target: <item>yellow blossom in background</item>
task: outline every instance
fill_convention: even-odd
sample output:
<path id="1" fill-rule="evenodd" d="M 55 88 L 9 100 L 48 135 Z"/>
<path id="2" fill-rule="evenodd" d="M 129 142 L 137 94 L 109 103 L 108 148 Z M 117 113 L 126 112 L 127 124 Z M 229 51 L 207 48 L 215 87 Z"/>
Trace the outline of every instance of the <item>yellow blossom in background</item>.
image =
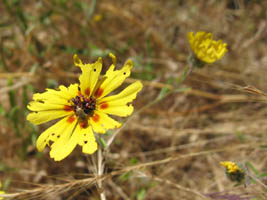
<path id="1" fill-rule="evenodd" d="M 115 70 L 116 57 L 112 54 L 109 56 L 113 59 L 113 64 L 109 68 L 105 75 L 99 80 L 101 69 L 102 71 L 102 60 L 100 57 L 95 63 L 89 64 L 83 64 L 76 54 L 74 57 L 74 64 L 81 69 L 82 73 L 79 78 L 80 84 L 71 84 L 69 87 L 61 86 L 56 90 L 50 89 L 43 93 L 37 93 L 33 95 L 33 101 L 28 104 L 28 109 L 32 111 L 27 117 L 27 120 L 37 125 L 56 119 L 61 118 L 60 120 L 41 134 L 37 140 L 36 144 L 39 151 L 43 151 L 46 146 L 50 146 L 50 157 L 56 161 L 60 161 L 69 155 L 74 149 L 78 145 L 82 146 L 82 153 L 91 154 L 97 150 L 98 146 L 95 138 L 94 133 L 99 133 L 103 134 L 109 129 L 119 128 L 121 124 L 108 116 L 113 115 L 123 117 L 129 116 L 133 112 L 134 108 L 130 103 L 136 98 L 137 94 L 143 87 L 140 81 L 134 82 L 118 94 L 110 96 L 106 96 L 119 87 L 130 74 L 133 66 L 132 61 L 128 61 L 120 70 Z"/>
<path id="2" fill-rule="evenodd" d="M 1 190 L 0 189 L 0 194 L 5 194 L 5 192 Z M 2 188 L 2 183 L 0 181 L 0 188 Z M 4 197 L 0 197 L 0 200 L 4 199 L 2 198 Z"/>
<path id="3" fill-rule="evenodd" d="M 244 170 L 239 167 L 236 163 L 229 161 L 223 161 L 225 162 L 220 162 L 220 163 L 224 168 L 225 166 L 226 172 L 226 174 L 228 178 L 232 181 L 235 181 L 239 183 L 243 182 L 245 179 L 245 175 L 246 175 Z"/>
<path id="4" fill-rule="evenodd" d="M 206 63 L 213 63 L 218 60 L 222 58 L 227 51 L 227 44 L 222 42 L 221 40 L 216 41 L 212 39 L 213 37 L 212 33 L 201 32 L 197 32 L 195 35 L 193 32 L 189 32 L 188 35 L 188 39 L 192 50 L 196 57 L 200 60 Z"/>
<path id="5" fill-rule="evenodd" d="M 93 20 L 94 22 L 98 22 L 102 20 L 103 19 L 103 15 L 101 14 L 96 14 L 95 16 L 94 14 Z"/>
<path id="6" fill-rule="evenodd" d="M 220 162 L 220 164 L 226 168 L 228 172 L 228 173 L 232 173 L 242 170 L 237 166 L 238 165 L 233 162 L 229 161 L 223 161 L 225 162 Z"/>

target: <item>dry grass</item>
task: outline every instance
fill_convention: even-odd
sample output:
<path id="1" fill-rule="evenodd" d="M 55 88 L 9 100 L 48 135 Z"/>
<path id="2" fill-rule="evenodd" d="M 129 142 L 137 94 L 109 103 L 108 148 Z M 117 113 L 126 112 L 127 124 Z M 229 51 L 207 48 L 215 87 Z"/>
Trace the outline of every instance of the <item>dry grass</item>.
<path id="1" fill-rule="evenodd" d="M 265 118 L 267 114 L 265 93 L 260 91 L 266 91 L 267 47 L 267 1 L 229 0 L 225 1 L 205 0 L 178 0 L 131 1 L 113 0 L 97 1 L 95 9 L 91 12 L 92 1 L 70 1 L 66 4 L 64 0 L 46 1 L 32 1 L 25 3 L 7 0 L 0 4 L 1 19 L 0 24 L 0 57 L 0 101 L 1 105 L 0 138 L 0 177 L 10 198 L 19 199 L 99 199 L 99 192 L 95 184 L 99 179 L 103 181 L 107 199 L 189 199 L 226 199 L 230 200 L 247 199 L 255 199 L 262 200 L 267 198 L 266 187 L 263 179 L 245 188 L 243 185 L 237 187 L 225 177 L 223 168 L 219 165 L 219 161 L 229 160 L 244 163 L 248 161 L 260 172 L 266 171 L 267 161 L 266 152 L 267 124 Z M 110 60 L 105 56 L 111 51 L 117 55 L 119 65 L 129 58 L 133 59 L 135 66 L 132 77 L 128 83 L 140 78 L 145 86 L 135 102 L 136 110 L 142 110 L 128 120 L 126 125 L 119 131 L 109 152 L 106 152 L 106 170 L 103 176 L 97 177 L 89 173 L 88 160 L 78 149 L 62 162 L 55 162 L 48 157 L 48 152 L 38 153 L 34 145 L 35 138 L 50 124 L 41 126 L 37 129 L 25 121 L 25 105 L 31 98 L 33 92 L 42 91 L 46 88 L 76 82 L 79 72 L 73 65 L 72 57 L 74 53 L 79 54 L 83 60 L 92 62 L 99 56 L 104 56 L 104 67 L 109 66 Z M 195 69 L 181 87 L 191 89 L 169 95 L 151 107 L 146 106 L 155 99 L 163 88 L 175 89 L 172 81 L 181 75 L 187 64 L 187 58 L 190 52 L 187 40 L 187 32 L 201 30 L 212 32 L 214 36 L 228 43 L 229 51 L 224 58 L 215 64 L 201 69 Z M 93 20 L 95 15 L 101 15 L 102 19 L 98 22 Z M 16 102 L 12 104 L 12 95 Z M 7 83 L 12 78 L 13 84 Z"/>

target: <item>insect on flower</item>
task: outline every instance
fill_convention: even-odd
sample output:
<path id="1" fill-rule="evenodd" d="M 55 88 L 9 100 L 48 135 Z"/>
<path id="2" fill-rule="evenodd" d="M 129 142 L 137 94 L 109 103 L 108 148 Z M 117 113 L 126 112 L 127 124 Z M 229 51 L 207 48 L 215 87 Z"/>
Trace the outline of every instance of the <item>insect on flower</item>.
<path id="1" fill-rule="evenodd" d="M 127 61 L 125 65 L 119 70 L 115 70 L 116 57 L 110 53 L 113 63 L 103 77 L 99 80 L 101 69 L 102 71 L 102 60 L 100 57 L 94 64 L 83 64 L 76 54 L 74 57 L 74 64 L 81 69 L 82 73 L 79 78 L 80 84 L 72 84 L 68 87 L 60 85 L 58 90 L 48 89 L 43 93 L 37 93 L 33 95 L 33 101 L 28 104 L 28 109 L 32 111 L 27 117 L 27 120 L 37 125 L 56 119 L 61 118 L 60 120 L 41 134 L 36 143 L 38 151 L 42 151 L 46 146 L 50 146 L 50 157 L 56 161 L 60 161 L 69 155 L 77 145 L 82 146 L 83 153 L 90 154 L 94 153 L 98 149 L 94 133 L 105 133 L 108 129 L 112 129 L 120 127 L 120 123 L 108 116 L 113 115 L 124 117 L 129 116 L 134 109 L 131 103 L 136 97 L 138 92 L 142 89 L 143 85 L 140 81 L 136 81 L 124 89 L 119 94 L 106 96 L 119 87 L 130 74 L 133 66 L 132 61 Z"/>

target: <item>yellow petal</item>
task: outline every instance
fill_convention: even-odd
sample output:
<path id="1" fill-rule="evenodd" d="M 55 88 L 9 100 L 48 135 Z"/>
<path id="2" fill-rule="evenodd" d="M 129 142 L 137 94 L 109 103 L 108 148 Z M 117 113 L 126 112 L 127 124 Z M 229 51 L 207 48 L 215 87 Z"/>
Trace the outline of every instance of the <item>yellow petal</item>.
<path id="1" fill-rule="evenodd" d="M 113 65 L 116 65 L 117 60 L 115 55 L 111 53 L 109 53 L 109 56 L 112 60 Z"/>
<path id="2" fill-rule="evenodd" d="M 27 108 L 32 111 L 38 111 L 53 110 L 63 110 L 64 108 L 64 104 L 59 104 L 49 103 L 43 102 L 33 101 L 31 102 L 27 105 Z"/>
<path id="3" fill-rule="evenodd" d="M 78 126 L 77 129 L 79 129 L 80 134 L 79 145 L 82 146 L 82 152 L 88 154 L 92 154 L 96 151 L 98 146 L 96 142 L 94 134 L 91 126 L 89 126 L 85 129 Z"/>
<path id="4" fill-rule="evenodd" d="M 4 191 L 0 191 L 0 194 L 5 194 L 5 192 Z M 0 197 L 0 200 L 3 200 L 3 197 Z"/>
<path id="5" fill-rule="evenodd" d="M 134 109 L 132 105 L 124 105 L 122 106 L 110 106 L 105 109 L 101 110 L 101 112 L 108 114 L 124 117 L 132 114 L 132 113 Z"/>
<path id="6" fill-rule="evenodd" d="M 82 65 L 83 65 L 81 60 L 80 59 L 77 54 L 74 54 L 74 58 L 73 56 L 75 66 L 80 67 Z"/>
<path id="7" fill-rule="evenodd" d="M 103 98 L 98 101 L 99 108 L 97 109 L 101 110 L 101 103 L 106 102 L 108 106 L 120 106 L 125 105 L 128 103 L 133 101 L 136 97 L 137 93 L 141 90 L 143 86 L 141 82 L 140 81 L 136 81 L 130 85 L 122 91 L 119 94 Z"/>
<path id="8" fill-rule="evenodd" d="M 74 63 L 75 65 L 80 67 L 82 71 L 82 73 L 79 78 L 81 91 L 82 94 L 89 97 L 92 93 L 95 87 L 99 77 L 100 73 L 102 69 L 102 58 L 98 58 L 98 59 L 95 63 L 91 64 L 83 64 L 76 54 L 76 57 L 74 57 Z"/>
<path id="9" fill-rule="evenodd" d="M 118 122 L 110 117 L 106 114 L 102 112 L 98 111 L 95 111 L 95 113 L 99 115 L 99 120 L 100 118 L 99 123 L 106 129 L 112 129 L 121 127 L 121 123 Z"/>
<path id="10" fill-rule="evenodd" d="M 189 42 L 191 47 L 192 48 L 194 37 L 194 33 L 192 32 L 188 32 L 188 36 L 187 34 Z"/>
<path id="11" fill-rule="evenodd" d="M 118 70 L 114 70 L 115 66 L 112 64 L 109 69 L 106 73 L 105 75 L 106 79 L 103 82 L 98 89 L 95 94 L 95 96 L 99 99 L 105 96 L 117 88 L 123 83 L 126 78 L 130 76 L 131 70 L 133 66 L 133 65 L 132 61 L 129 60 L 124 66 L 122 69 Z"/>
<path id="12" fill-rule="evenodd" d="M 54 142 L 51 146 L 50 157 L 54 159 L 55 161 L 59 161 L 65 158 L 71 153 L 78 143 L 79 141 L 79 129 L 77 129 L 77 123 L 74 122 L 74 123 L 69 124 L 66 128 L 61 134 L 59 139 Z"/>
<path id="13" fill-rule="evenodd" d="M 76 84 L 71 84 L 68 88 L 64 86 L 63 85 L 59 86 L 59 90 L 49 89 L 47 89 L 47 91 L 43 93 L 37 93 L 33 95 L 33 100 L 35 101 L 51 103 L 56 104 L 65 104 L 69 102 L 67 101 L 74 97 L 78 94 L 78 85 Z"/>
<path id="14" fill-rule="evenodd" d="M 67 118 L 69 117 L 64 117 L 66 118 L 62 119 L 52 126 L 44 131 L 38 138 L 36 144 L 38 151 L 43 151 L 43 150 L 47 144 L 49 144 L 50 139 L 49 138 L 55 135 L 56 139 L 58 135 L 60 136 L 61 133 L 65 130 L 68 125 L 69 127 L 69 123 L 67 123 Z M 55 139 L 54 140 L 51 141 L 54 141 Z"/>
<path id="15" fill-rule="evenodd" d="M 94 132 L 99 133 L 105 133 L 106 131 L 100 122 L 101 121 L 100 116 L 100 115 L 96 113 L 95 112 L 93 116 L 89 118 L 89 122 L 91 125 L 94 131 Z"/>
<path id="16" fill-rule="evenodd" d="M 27 120 L 34 124 L 38 125 L 55 119 L 61 118 L 65 116 L 68 116 L 74 113 L 72 112 L 68 112 L 64 110 L 44 110 L 46 111 L 32 112 L 27 115 Z"/>

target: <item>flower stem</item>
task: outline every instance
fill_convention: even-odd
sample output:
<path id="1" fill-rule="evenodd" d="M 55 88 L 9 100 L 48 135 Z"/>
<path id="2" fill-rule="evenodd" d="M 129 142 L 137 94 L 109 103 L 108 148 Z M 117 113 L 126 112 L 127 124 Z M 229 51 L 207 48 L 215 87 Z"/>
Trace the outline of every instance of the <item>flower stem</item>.
<path id="1" fill-rule="evenodd" d="M 103 161 L 104 157 L 103 159 L 102 147 L 101 146 L 98 148 L 97 155 L 97 173 L 98 177 L 101 177 L 103 174 L 105 166 L 105 163 Z M 100 178 L 97 182 L 98 188 L 99 188 L 100 198 L 102 200 L 106 200 L 106 196 L 105 195 L 103 186 L 102 181 Z"/>

